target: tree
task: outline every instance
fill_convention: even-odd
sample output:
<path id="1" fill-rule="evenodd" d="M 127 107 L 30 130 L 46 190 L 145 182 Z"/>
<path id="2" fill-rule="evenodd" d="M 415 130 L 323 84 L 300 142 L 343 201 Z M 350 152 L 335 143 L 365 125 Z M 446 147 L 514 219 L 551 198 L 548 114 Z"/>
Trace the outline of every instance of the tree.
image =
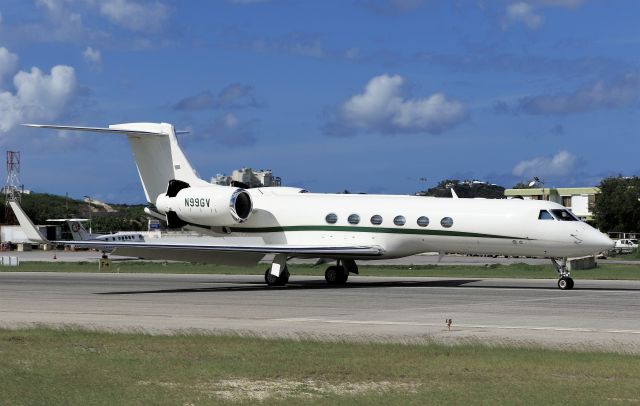
<path id="1" fill-rule="evenodd" d="M 596 197 L 593 209 L 594 217 L 597 226 L 601 231 L 640 232 L 640 200 L 640 177 L 627 177 L 617 176 L 603 179 L 600 184 L 600 193 Z"/>
<path id="2" fill-rule="evenodd" d="M 92 218 L 92 231 L 99 233 L 114 231 L 136 231 L 145 230 L 147 226 L 147 217 L 144 211 L 144 205 L 132 205 L 114 204 L 110 205 L 117 211 L 113 213 L 106 213 L 102 207 L 93 205 L 90 213 L 89 205 L 85 201 L 49 194 L 32 193 L 23 195 L 20 203 L 25 212 L 35 224 L 48 224 L 47 219 L 55 219 L 75 217 Z M 4 197 L 0 195 L 0 206 L 4 207 Z M 0 222 L 4 221 L 3 216 L 3 209 L 0 213 Z"/>
<path id="3" fill-rule="evenodd" d="M 483 182 L 476 182 L 468 180 L 461 182 L 460 180 L 452 179 L 446 179 L 439 182 L 436 187 L 427 190 L 422 192 L 418 192 L 417 194 L 423 196 L 448 197 L 452 197 L 451 188 L 455 190 L 457 196 L 461 198 L 474 198 L 478 197 L 483 198 L 505 198 L 504 194 L 505 188 L 497 185 L 490 184 Z"/>
<path id="4" fill-rule="evenodd" d="M 529 185 L 523 182 L 518 182 L 517 184 L 512 187 L 512 189 L 526 189 L 530 188 Z"/>

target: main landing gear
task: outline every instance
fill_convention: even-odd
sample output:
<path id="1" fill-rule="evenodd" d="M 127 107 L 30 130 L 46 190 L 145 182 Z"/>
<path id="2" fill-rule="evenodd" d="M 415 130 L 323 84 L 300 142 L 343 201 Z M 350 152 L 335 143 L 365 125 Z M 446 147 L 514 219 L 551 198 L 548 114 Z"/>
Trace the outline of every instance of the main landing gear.
<path id="1" fill-rule="evenodd" d="M 354 260 L 348 259 L 337 260 L 336 265 L 329 266 L 325 272 L 325 280 L 330 285 L 342 285 L 346 284 L 350 273 L 359 274 L 358 268 Z M 286 262 L 288 258 L 283 254 L 278 254 L 274 259 L 270 267 L 265 272 L 264 278 L 268 286 L 284 286 L 288 283 L 290 276 Z"/>
<path id="2" fill-rule="evenodd" d="M 268 268 L 265 273 L 265 282 L 270 286 L 284 286 L 288 283 L 290 275 L 287 267 L 285 266 L 283 270 L 281 270 L 279 276 L 274 276 L 276 275 L 271 274 L 271 267 Z"/>
<path id="3" fill-rule="evenodd" d="M 558 286 L 561 290 L 571 290 L 574 286 L 574 281 L 570 276 L 570 272 L 567 268 L 566 264 L 567 258 L 562 258 L 558 259 L 552 258 L 551 260 L 555 267 L 556 271 L 559 275 Z"/>
<path id="4" fill-rule="evenodd" d="M 265 272 L 265 282 L 270 286 L 282 286 L 286 285 L 289 280 L 290 275 L 288 269 L 286 262 L 288 258 L 286 254 L 279 254 L 275 256 L 271 265 Z"/>
<path id="5" fill-rule="evenodd" d="M 346 259 L 348 260 L 338 260 L 336 265 L 328 267 L 325 273 L 325 279 L 328 284 L 333 285 L 344 285 L 347 281 L 350 273 L 359 274 L 358 269 L 356 264 L 354 260 Z"/>

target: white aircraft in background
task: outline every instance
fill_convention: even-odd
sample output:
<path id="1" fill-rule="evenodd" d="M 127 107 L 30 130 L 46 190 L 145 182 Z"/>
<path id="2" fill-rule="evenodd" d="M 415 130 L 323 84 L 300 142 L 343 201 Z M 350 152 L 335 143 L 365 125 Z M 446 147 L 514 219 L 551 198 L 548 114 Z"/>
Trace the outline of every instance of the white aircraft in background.
<path id="1" fill-rule="evenodd" d="M 574 283 L 566 266 L 566 258 L 590 255 L 609 249 L 614 244 L 607 236 L 577 218 L 563 206 L 549 201 L 498 200 L 385 195 L 315 194 L 302 189 L 285 187 L 245 189 L 231 186 L 214 185 L 200 178 L 190 164 L 178 144 L 173 125 L 165 123 L 127 123 L 103 128 L 29 124 L 30 127 L 122 134 L 127 135 L 149 207 L 144 210 L 150 215 L 165 221 L 169 227 L 184 227 L 201 233 L 220 237 L 220 244 L 180 242 L 172 243 L 85 241 L 74 245 L 107 249 L 119 255 L 156 259 L 168 259 L 239 265 L 255 265 L 267 254 L 276 254 L 265 275 L 268 285 L 285 285 L 290 277 L 286 261 L 293 257 L 331 259 L 337 262 L 326 269 L 325 278 L 329 284 L 344 284 L 350 273 L 358 273 L 357 260 L 398 258 L 426 252 L 544 257 L 552 259 L 559 277 L 558 284 L 559 289 L 571 289 Z"/>
<path id="2" fill-rule="evenodd" d="M 134 232 L 119 232 L 107 234 L 97 234 L 88 232 L 82 223 L 89 219 L 71 218 L 66 219 L 48 219 L 49 222 L 65 222 L 70 230 L 74 241 L 86 241 L 90 240 L 105 241 L 129 241 L 144 242 L 144 238 L 142 234 Z"/>

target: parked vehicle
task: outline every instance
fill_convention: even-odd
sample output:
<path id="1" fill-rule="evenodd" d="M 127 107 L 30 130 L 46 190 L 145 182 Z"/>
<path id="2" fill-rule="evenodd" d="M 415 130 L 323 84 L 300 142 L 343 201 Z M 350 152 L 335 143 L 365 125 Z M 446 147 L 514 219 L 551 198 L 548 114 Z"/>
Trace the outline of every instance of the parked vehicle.
<path id="1" fill-rule="evenodd" d="M 624 253 L 629 253 L 635 249 L 639 247 L 639 241 L 636 239 L 618 239 L 620 240 L 615 240 L 615 244 L 612 250 L 613 251 L 619 254 Z"/>

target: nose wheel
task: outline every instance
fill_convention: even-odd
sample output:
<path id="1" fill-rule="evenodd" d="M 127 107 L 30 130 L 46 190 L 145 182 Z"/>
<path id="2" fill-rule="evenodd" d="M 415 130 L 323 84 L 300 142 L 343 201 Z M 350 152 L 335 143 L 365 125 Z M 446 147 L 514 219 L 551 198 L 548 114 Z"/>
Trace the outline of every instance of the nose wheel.
<path id="1" fill-rule="evenodd" d="M 570 272 L 567 268 L 566 263 L 567 259 L 565 258 L 558 259 L 552 258 L 551 260 L 559 276 L 559 279 L 557 284 L 559 289 L 564 290 L 568 290 L 573 289 L 574 285 L 574 280 L 570 276 Z"/>
<path id="2" fill-rule="evenodd" d="M 558 287 L 562 290 L 568 290 L 573 288 L 574 284 L 574 282 L 572 278 L 567 276 L 562 276 L 558 281 Z"/>

